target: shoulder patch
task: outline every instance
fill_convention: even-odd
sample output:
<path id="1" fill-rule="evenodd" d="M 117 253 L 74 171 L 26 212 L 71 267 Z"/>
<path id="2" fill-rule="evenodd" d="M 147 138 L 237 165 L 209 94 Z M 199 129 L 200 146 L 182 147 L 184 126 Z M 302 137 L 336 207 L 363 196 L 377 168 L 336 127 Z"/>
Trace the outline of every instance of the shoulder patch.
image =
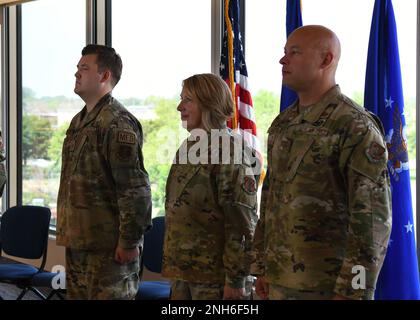
<path id="1" fill-rule="evenodd" d="M 383 147 L 378 143 L 374 141 L 370 143 L 370 145 L 366 150 L 366 155 L 370 162 L 378 162 L 382 160 L 384 156 L 385 150 L 385 148 Z"/>
<path id="2" fill-rule="evenodd" d="M 251 178 L 252 177 L 245 176 L 242 185 L 242 189 L 249 194 L 255 194 L 255 193 L 257 190 L 256 183 L 255 179 Z"/>
<path id="3" fill-rule="evenodd" d="M 133 155 L 133 147 L 132 147 L 125 145 L 119 145 L 116 153 L 118 158 L 121 162 L 127 162 L 131 160 Z"/>
<path id="4" fill-rule="evenodd" d="M 117 138 L 117 142 L 121 143 L 130 144 L 135 144 L 136 140 L 136 137 L 134 133 L 126 131 L 118 131 Z"/>

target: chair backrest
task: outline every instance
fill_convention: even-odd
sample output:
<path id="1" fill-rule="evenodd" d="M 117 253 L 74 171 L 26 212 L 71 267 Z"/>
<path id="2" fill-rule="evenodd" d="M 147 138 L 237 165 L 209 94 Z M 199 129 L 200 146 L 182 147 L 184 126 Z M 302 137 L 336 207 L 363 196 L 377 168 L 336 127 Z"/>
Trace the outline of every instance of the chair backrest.
<path id="1" fill-rule="evenodd" d="M 144 239 L 143 258 L 143 264 L 148 270 L 153 272 L 160 273 L 162 268 L 163 245 L 164 241 L 165 221 L 165 217 L 159 216 L 152 219 L 152 227 L 149 231 L 145 233 Z"/>
<path id="2" fill-rule="evenodd" d="M 48 236 L 51 213 L 49 208 L 37 206 L 17 206 L 10 208 L 3 213 L 0 222 L 0 238 L 1 248 L 7 255 L 29 259 L 39 259 L 44 255 L 45 258 L 48 241 Z"/>

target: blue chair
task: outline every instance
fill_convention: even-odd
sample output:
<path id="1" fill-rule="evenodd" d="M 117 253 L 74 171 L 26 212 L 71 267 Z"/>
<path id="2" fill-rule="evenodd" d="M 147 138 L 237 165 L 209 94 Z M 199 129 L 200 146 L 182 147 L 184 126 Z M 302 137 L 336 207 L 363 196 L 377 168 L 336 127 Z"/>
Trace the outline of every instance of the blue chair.
<path id="1" fill-rule="evenodd" d="M 162 265 L 163 248 L 165 224 L 165 218 L 161 216 L 153 218 L 152 223 L 152 228 L 144 235 L 144 240 L 141 269 L 141 274 L 145 266 L 150 272 L 161 273 Z M 141 280 L 140 282 L 138 291 L 136 296 L 136 300 L 167 300 L 170 296 L 170 281 L 145 281 Z"/>
<path id="2" fill-rule="evenodd" d="M 42 299 L 46 299 L 46 296 L 33 286 L 32 281 L 33 277 L 38 274 L 44 272 L 47 254 L 48 237 L 51 213 L 49 208 L 36 206 L 20 206 L 16 207 L 12 207 L 5 211 L 1 217 L 0 224 L 0 256 L 3 251 L 12 258 L 14 257 L 28 259 L 41 259 L 39 267 L 23 263 L 4 263 L 0 264 L 0 282 L 7 283 L 15 285 L 22 290 L 16 300 L 21 300 L 28 291 L 31 291 Z"/>

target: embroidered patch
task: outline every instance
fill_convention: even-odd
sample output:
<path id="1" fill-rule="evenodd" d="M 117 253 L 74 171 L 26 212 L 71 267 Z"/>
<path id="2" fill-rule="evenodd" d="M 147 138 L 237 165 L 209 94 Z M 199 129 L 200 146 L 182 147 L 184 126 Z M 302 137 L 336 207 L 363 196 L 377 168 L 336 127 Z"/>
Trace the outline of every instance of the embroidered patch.
<path id="1" fill-rule="evenodd" d="M 135 144 L 136 140 L 136 138 L 135 134 L 130 132 L 124 131 L 118 131 L 118 135 L 117 140 L 119 143 L 131 144 Z"/>
<path id="2" fill-rule="evenodd" d="M 120 145 L 118 148 L 117 152 L 117 156 L 120 161 L 125 161 L 123 162 L 130 160 L 132 155 L 133 149 L 132 147 L 124 145 Z"/>
<path id="3" fill-rule="evenodd" d="M 242 189 L 246 192 L 250 194 L 255 194 L 255 193 L 257 189 L 255 179 L 253 179 L 249 177 L 245 177 L 243 182 L 242 185 Z"/>
<path id="4" fill-rule="evenodd" d="M 376 142 L 371 142 L 370 146 L 366 150 L 366 155 L 370 162 L 378 162 L 382 160 L 384 156 L 385 150 L 381 145 Z"/>

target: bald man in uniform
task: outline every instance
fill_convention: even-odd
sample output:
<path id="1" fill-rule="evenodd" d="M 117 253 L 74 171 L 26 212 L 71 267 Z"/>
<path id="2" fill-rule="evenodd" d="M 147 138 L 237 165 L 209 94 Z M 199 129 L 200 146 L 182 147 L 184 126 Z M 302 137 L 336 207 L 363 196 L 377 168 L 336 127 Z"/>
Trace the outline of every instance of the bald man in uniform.
<path id="1" fill-rule="evenodd" d="M 332 31 L 322 26 L 309 25 L 297 29 L 289 36 L 281 59 L 283 83 L 297 93 L 298 99 L 275 119 L 268 131 L 268 168 L 262 191 L 260 215 L 255 236 L 253 273 L 257 275 L 256 292 L 263 299 L 372 299 L 378 275 L 383 263 L 391 229 L 391 199 L 390 184 L 387 168 L 387 152 L 381 121 L 343 94 L 334 79 L 340 56 L 340 42 Z"/>

